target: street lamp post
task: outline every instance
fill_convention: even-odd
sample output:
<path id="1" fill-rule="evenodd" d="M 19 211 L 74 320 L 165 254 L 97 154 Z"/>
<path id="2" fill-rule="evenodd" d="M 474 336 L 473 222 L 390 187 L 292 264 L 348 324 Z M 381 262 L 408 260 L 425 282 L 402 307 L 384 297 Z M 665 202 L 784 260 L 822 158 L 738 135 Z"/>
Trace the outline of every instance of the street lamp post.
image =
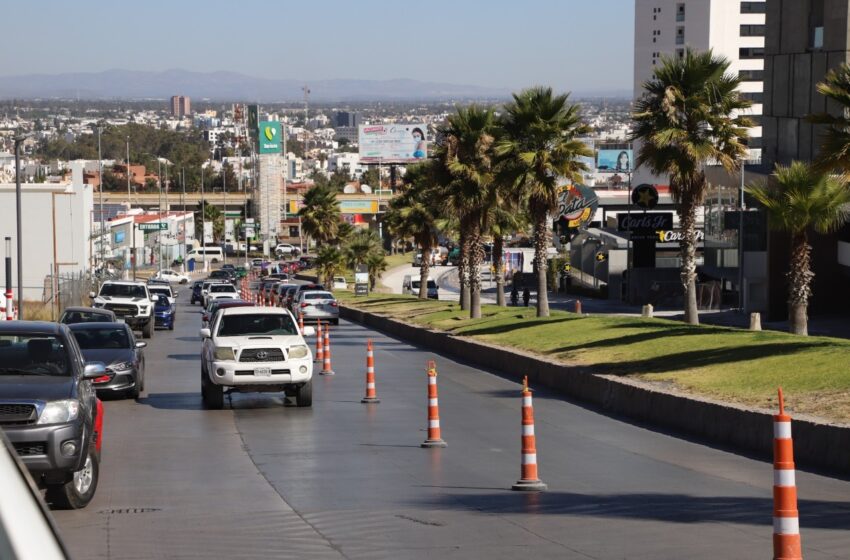
<path id="1" fill-rule="evenodd" d="M 17 246 L 17 289 L 19 316 L 20 321 L 24 319 L 23 293 L 22 254 L 22 216 L 21 193 L 20 166 L 20 146 L 26 136 L 16 136 L 14 140 L 16 179 L 16 198 L 17 238 L 16 242 Z"/>
<path id="2" fill-rule="evenodd" d="M 99 177 L 98 175 L 99 189 L 100 219 L 100 234 L 99 238 L 100 246 L 100 260 L 101 272 L 105 271 L 105 247 L 104 243 L 105 221 L 104 209 L 103 186 L 102 158 L 101 143 L 102 124 L 100 122 L 96 125 L 96 129 L 98 137 L 98 141 Z"/>
<path id="3" fill-rule="evenodd" d="M 129 146 L 130 138 L 129 134 L 126 138 L 126 157 L 127 161 L 126 168 L 127 181 L 128 197 L 128 205 L 130 208 L 132 207 L 131 196 L 130 166 Z"/>

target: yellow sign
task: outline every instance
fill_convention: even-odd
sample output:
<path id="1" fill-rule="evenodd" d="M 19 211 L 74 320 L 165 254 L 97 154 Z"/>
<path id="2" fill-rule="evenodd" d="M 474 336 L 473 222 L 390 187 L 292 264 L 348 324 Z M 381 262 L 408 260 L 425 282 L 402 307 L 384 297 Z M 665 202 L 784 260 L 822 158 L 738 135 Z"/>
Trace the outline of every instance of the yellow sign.
<path id="1" fill-rule="evenodd" d="M 298 207 L 297 200 L 293 199 L 289 199 L 289 208 L 288 213 L 292 214 L 296 214 L 298 211 Z"/>
<path id="2" fill-rule="evenodd" d="M 378 213 L 379 207 L 377 200 L 346 200 L 340 201 L 340 211 L 344 214 L 374 214 Z"/>

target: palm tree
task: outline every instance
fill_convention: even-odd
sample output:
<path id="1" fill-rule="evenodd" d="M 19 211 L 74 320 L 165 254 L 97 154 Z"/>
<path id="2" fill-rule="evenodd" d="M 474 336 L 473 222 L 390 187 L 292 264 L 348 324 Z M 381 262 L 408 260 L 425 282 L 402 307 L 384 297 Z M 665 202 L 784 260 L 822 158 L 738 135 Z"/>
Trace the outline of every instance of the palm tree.
<path id="1" fill-rule="evenodd" d="M 490 190 L 493 178 L 493 163 L 492 150 L 495 137 L 495 120 L 492 110 L 472 105 L 465 108 L 460 108 L 448 118 L 448 123 L 443 129 L 444 141 L 437 151 L 437 156 L 445 173 L 444 180 L 447 207 L 457 214 L 460 224 L 462 275 L 462 308 L 464 307 L 463 288 L 469 286 L 469 309 L 471 318 L 481 318 L 480 287 L 480 275 L 479 270 L 483 255 L 482 242 L 482 231 L 486 224 L 487 211 L 493 202 Z"/>
<path id="2" fill-rule="evenodd" d="M 317 184 L 305 192 L 303 202 L 304 206 L 299 210 L 298 214 L 301 218 L 303 231 L 309 236 L 317 240 L 320 245 L 337 238 L 340 224 L 340 209 L 336 198 L 336 194 L 329 186 Z"/>
<path id="3" fill-rule="evenodd" d="M 746 190 L 755 200 L 767 209 L 769 224 L 772 229 L 789 232 L 791 239 L 791 250 L 789 271 L 787 275 L 789 282 L 789 326 L 792 333 L 807 336 L 807 309 L 811 291 L 811 284 L 814 274 L 811 270 L 811 246 L 808 241 L 808 229 L 823 234 L 834 232 L 850 221 L 850 191 L 845 178 L 828 174 L 799 161 L 793 161 L 790 166 L 776 166 L 772 181 L 748 186 Z"/>
<path id="4" fill-rule="evenodd" d="M 392 235 L 402 238 L 413 238 L 415 244 L 421 247 L 422 257 L 420 272 L 420 285 L 419 298 L 427 299 L 427 283 L 430 271 L 431 251 L 437 243 L 437 235 L 436 220 L 442 210 L 440 191 L 435 181 L 434 162 L 430 161 L 409 167 L 404 178 L 407 188 L 398 196 L 391 201 L 384 220 Z"/>
<path id="5" fill-rule="evenodd" d="M 365 261 L 369 276 L 370 291 L 374 291 L 377 280 L 387 268 L 388 266 L 385 253 L 382 249 L 368 254 Z"/>
<path id="6" fill-rule="evenodd" d="M 338 270 L 342 267 L 343 259 L 343 255 L 340 249 L 332 245 L 324 245 L 318 251 L 315 263 L 319 276 L 319 280 L 324 280 L 325 286 L 332 287 L 332 281 Z"/>
<path id="7" fill-rule="evenodd" d="M 370 255 L 379 251 L 383 253 L 379 236 L 374 231 L 366 229 L 358 229 L 350 235 L 344 247 L 344 257 L 347 265 L 350 269 L 355 270 L 357 266 L 365 263 Z"/>
<path id="8" fill-rule="evenodd" d="M 512 234 L 526 227 L 526 217 L 518 207 L 505 198 L 500 198 L 497 204 L 492 207 L 488 221 L 488 230 L 493 239 L 493 272 L 496 276 L 497 298 L 497 305 L 502 307 L 506 306 L 504 287 L 505 280 L 504 275 L 504 240 L 506 235 Z"/>
<path id="9" fill-rule="evenodd" d="M 808 116 L 812 123 L 828 125 L 822 139 L 820 154 L 815 164 L 818 169 L 826 171 L 836 170 L 845 173 L 850 172 L 850 67 L 846 64 L 842 64 L 839 68 L 829 71 L 823 81 L 817 85 L 818 92 L 837 104 L 843 110 L 836 114 L 820 113 Z"/>
<path id="10" fill-rule="evenodd" d="M 696 211 L 703 203 L 707 185 L 704 168 L 707 164 L 720 165 L 729 171 L 738 168 L 746 154 L 747 128 L 753 126 L 753 122 L 741 113 L 752 104 L 743 98 L 737 89 L 741 81 L 736 74 L 727 73 L 730 63 L 725 57 L 713 55 L 712 51 L 699 52 L 687 49 L 683 57 L 663 57 L 652 78 L 643 84 L 644 94 L 635 104 L 633 139 L 640 142 L 636 164 L 645 166 L 658 175 L 668 175 L 683 235 L 680 245 L 681 261 L 681 279 L 685 295 L 684 321 L 691 324 L 699 324 L 696 294 Z"/>
<path id="11" fill-rule="evenodd" d="M 559 185 L 564 179 L 578 182 L 586 167 L 579 158 L 593 155 L 591 150 L 578 138 L 590 132 L 590 127 L 582 123 L 579 105 L 569 103 L 569 94 L 555 95 L 551 88 L 535 87 L 513 95 L 513 102 L 507 105 L 501 123 L 501 135 L 496 145 L 496 154 L 500 157 L 504 175 L 527 209 L 532 221 L 535 250 L 535 264 L 538 281 L 537 298 L 537 317 L 549 317 L 547 286 L 547 250 L 550 244 L 549 222 L 558 205 Z"/>

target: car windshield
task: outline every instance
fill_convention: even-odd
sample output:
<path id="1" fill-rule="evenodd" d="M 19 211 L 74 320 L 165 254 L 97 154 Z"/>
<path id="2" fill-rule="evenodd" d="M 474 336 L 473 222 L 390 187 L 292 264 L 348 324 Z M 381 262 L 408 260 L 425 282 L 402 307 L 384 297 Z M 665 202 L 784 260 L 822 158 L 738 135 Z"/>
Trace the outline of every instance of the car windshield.
<path id="1" fill-rule="evenodd" d="M 245 315 L 227 315 L 222 317 L 218 327 L 217 336 L 223 337 L 232 336 L 291 335 L 298 335 L 298 329 L 288 314 L 247 314 Z"/>
<path id="2" fill-rule="evenodd" d="M 217 270 L 219 271 L 214 271 L 210 274 L 209 278 L 227 278 L 229 277 L 229 273 L 227 271 L 223 270 Z"/>
<path id="3" fill-rule="evenodd" d="M 61 317 L 59 323 L 70 324 L 93 322 L 98 322 L 109 321 L 110 317 L 106 314 L 98 313 L 90 311 L 65 311 Z"/>
<path id="4" fill-rule="evenodd" d="M 80 348 L 84 350 L 101 349 L 123 349 L 130 348 L 130 340 L 126 329 L 122 326 L 118 327 L 89 328 L 81 329 L 71 329 Z"/>
<path id="5" fill-rule="evenodd" d="M 161 287 L 149 287 L 149 292 L 152 294 L 161 294 L 166 296 L 167 297 L 171 296 L 171 291 L 169 288 Z"/>
<path id="6" fill-rule="evenodd" d="M 100 296 L 120 297 L 139 298 L 143 298 L 147 297 L 145 287 L 140 285 L 128 284 L 107 284 L 102 285 L 100 292 Z"/>
<path id="7" fill-rule="evenodd" d="M 210 292 L 234 292 L 236 291 L 234 286 L 227 284 L 216 284 L 210 286 Z"/>
<path id="8" fill-rule="evenodd" d="M 69 359 L 67 347 L 58 337 L 42 335 L 12 334 L 2 334 L 0 338 L 0 375 L 49 375 L 66 376 L 70 375 Z"/>
<path id="9" fill-rule="evenodd" d="M 307 292 L 304 296 L 304 300 L 327 299 L 334 299 L 332 294 L 328 292 Z"/>

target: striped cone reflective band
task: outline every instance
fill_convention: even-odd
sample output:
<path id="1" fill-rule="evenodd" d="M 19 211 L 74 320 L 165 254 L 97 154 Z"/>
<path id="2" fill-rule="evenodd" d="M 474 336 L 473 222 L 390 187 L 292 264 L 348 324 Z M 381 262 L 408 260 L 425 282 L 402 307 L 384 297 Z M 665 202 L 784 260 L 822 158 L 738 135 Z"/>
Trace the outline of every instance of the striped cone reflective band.
<path id="1" fill-rule="evenodd" d="M 435 362 L 429 360 L 428 368 L 428 437 L 420 446 L 425 448 L 440 447 L 447 447 L 447 443 L 441 438 L 441 432 L 439 416 L 438 391 L 437 388 L 437 374 Z"/>
<path id="2" fill-rule="evenodd" d="M 11 290 L 7 290 L 5 295 L 6 299 L 6 308 L 5 310 L 6 320 L 14 320 L 17 315 L 16 309 L 14 307 L 13 297 L 13 293 Z"/>
<path id="3" fill-rule="evenodd" d="M 374 360 L 373 346 L 371 340 L 367 340 L 366 380 L 366 388 L 365 397 L 360 401 L 363 403 L 379 403 L 380 401 L 376 395 Z"/>
<path id="4" fill-rule="evenodd" d="M 331 361 L 330 336 L 330 329 L 329 324 L 325 326 L 324 335 L 323 360 L 323 368 L 320 372 L 320 375 L 334 375 L 335 373 L 332 368 Z"/>
<path id="5" fill-rule="evenodd" d="M 322 328 L 321 321 L 317 321 L 316 340 L 316 350 L 315 354 L 314 361 L 322 363 L 323 361 L 323 347 Z"/>
<path id="6" fill-rule="evenodd" d="M 529 491 L 543 491 L 548 487 L 538 477 L 536 447 L 536 442 L 533 411 L 532 394 L 528 387 L 527 375 L 523 380 L 522 405 L 522 434 L 521 439 L 522 443 L 521 478 L 512 486 L 512 490 Z"/>
<path id="7" fill-rule="evenodd" d="M 303 313 L 299 312 L 298 321 L 299 328 L 299 332 L 303 335 L 304 330 Z"/>
<path id="8" fill-rule="evenodd" d="M 773 540 L 774 560 L 802 560 L 801 538 L 799 531 L 799 515 L 797 507 L 797 493 L 795 481 L 795 468 L 793 456 L 793 441 L 791 433 L 791 417 L 784 412 L 784 396 L 780 387 L 779 393 L 779 414 L 774 415 L 774 487 Z"/>

